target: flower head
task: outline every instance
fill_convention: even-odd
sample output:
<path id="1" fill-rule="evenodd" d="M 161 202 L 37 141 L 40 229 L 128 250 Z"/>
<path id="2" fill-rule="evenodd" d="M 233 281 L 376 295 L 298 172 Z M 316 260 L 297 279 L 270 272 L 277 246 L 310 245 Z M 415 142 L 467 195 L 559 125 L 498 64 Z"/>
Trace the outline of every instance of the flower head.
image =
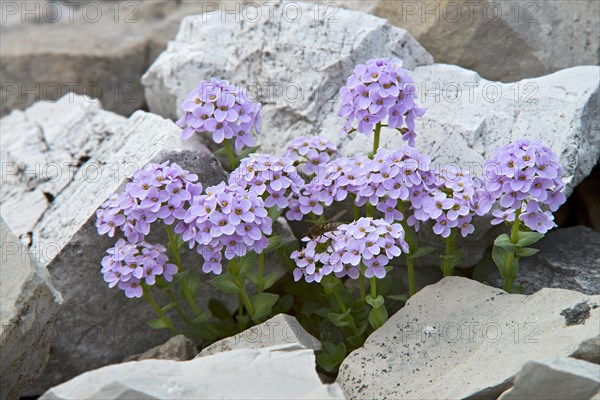
<path id="1" fill-rule="evenodd" d="M 335 156 L 339 154 L 337 150 L 337 146 L 331 142 L 317 136 L 307 137 L 302 136 L 291 140 L 287 145 L 283 156 L 289 158 L 294 162 L 302 166 L 302 172 L 308 176 L 318 174 L 320 167 L 329 161 Z"/>
<path id="2" fill-rule="evenodd" d="M 402 61 L 395 58 L 370 59 L 366 64 L 357 65 L 352 74 L 347 80 L 347 84 L 339 90 L 343 101 L 337 115 L 347 118 L 343 133 L 348 133 L 352 129 L 352 122 L 357 121 L 357 131 L 369 136 L 373 131 L 375 124 L 388 118 L 388 126 L 401 132 L 404 141 L 408 141 L 410 146 L 414 146 L 414 119 L 423 115 L 424 110 L 416 106 L 415 102 L 416 96 L 414 82 L 408 73 L 402 66 Z"/>
<path id="3" fill-rule="evenodd" d="M 202 81 L 197 88 L 189 93 L 181 107 L 185 113 L 183 117 L 177 121 L 178 125 L 183 128 L 182 139 L 188 139 L 196 133 L 210 132 L 215 143 L 220 143 L 224 140 L 235 139 L 234 144 L 236 151 L 240 151 L 245 147 L 251 147 L 255 142 L 250 132 L 254 129 L 258 134 L 260 131 L 260 115 L 261 105 L 250 100 L 246 91 L 231 84 L 227 81 L 211 78 L 211 81 Z"/>

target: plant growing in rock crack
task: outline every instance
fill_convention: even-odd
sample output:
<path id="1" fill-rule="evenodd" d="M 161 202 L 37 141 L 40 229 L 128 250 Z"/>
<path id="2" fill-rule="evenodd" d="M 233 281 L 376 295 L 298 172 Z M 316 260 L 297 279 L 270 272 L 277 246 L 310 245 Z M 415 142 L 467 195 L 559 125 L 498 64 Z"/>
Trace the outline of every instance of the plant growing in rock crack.
<path id="1" fill-rule="evenodd" d="M 474 233 L 473 217 L 488 215 L 498 198 L 503 209 L 493 211 L 493 224 L 505 221 L 512 225 L 510 236 L 503 234 L 495 242 L 493 257 L 505 281 L 505 290 L 512 291 L 520 257 L 536 253 L 529 247 L 554 225 L 552 214 L 563 202 L 561 172 L 556 155 L 540 143 L 522 140 L 495 150 L 482 178 L 454 168 L 433 169 L 430 158 L 415 148 L 415 120 L 425 112 L 417 106 L 413 81 L 400 60 L 383 58 L 357 66 L 340 93 L 342 100 L 339 115 L 347 119 L 341 135 L 357 132 L 373 137 L 373 151 L 368 155 L 342 156 L 334 144 L 320 137 L 298 137 L 289 142 L 282 155 L 257 154 L 251 131 L 259 132 L 261 104 L 249 101 L 245 91 L 221 80 L 204 81 L 189 94 L 182 106 L 185 115 L 178 121 L 184 138 L 210 133 L 214 142 L 223 144 L 231 172 L 228 182 L 204 188 L 195 174 L 173 163 L 150 164 L 136 173 L 123 192 L 108 199 L 97 212 L 98 233 L 114 236 L 119 230 L 123 235 L 102 259 L 102 273 L 110 287 L 119 287 L 127 297 L 142 297 L 151 303 L 158 315 L 149 326 L 178 333 L 182 325 L 172 317 L 177 314 L 187 335 L 204 344 L 243 330 L 280 312 L 293 312 L 308 331 L 323 340 L 323 352 L 316 358 L 323 369 L 334 374 L 348 352 L 362 345 L 367 336 L 386 322 L 390 313 L 416 292 L 414 260 L 432 252 L 434 248 L 420 245 L 419 234 L 429 229 L 443 240 L 445 251 L 439 256 L 444 276 L 452 275 L 462 256 L 455 239 Z M 301 241 L 285 241 L 274 234 L 274 225 L 283 215 L 288 222 L 313 225 Z M 235 300 L 236 309 L 214 298 L 199 304 L 203 280 Z M 386 149 L 379 146 L 383 126 L 396 130 L 408 144 L 398 149 Z M 160 224 L 167 230 L 168 244 L 151 243 L 150 231 Z M 267 268 L 266 258 L 277 253 L 290 273 L 283 273 Z M 403 257 L 407 270 L 408 294 L 395 270 Z M 352 209 L 338 222 L 325 218 L 348 206 Z M 165 293 L 161 298 L 153 296 L 155 287 Z M 200 262 L 187 261 L 197 252 Z"/>

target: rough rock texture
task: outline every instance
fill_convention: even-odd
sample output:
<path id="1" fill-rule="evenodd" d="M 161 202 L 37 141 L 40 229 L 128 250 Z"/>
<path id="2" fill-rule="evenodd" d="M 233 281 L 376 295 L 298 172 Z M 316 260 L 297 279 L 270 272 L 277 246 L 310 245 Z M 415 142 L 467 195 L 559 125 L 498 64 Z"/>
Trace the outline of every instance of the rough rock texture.
<path id="1" fill-rule="evenodd" d="M 527 361 L 534 361 L 549 357 L 567 357 L 579 350 L 582 342 L 597 337 L 600 320 L 600 296 L 587 296 L 577 292 L 559 289 L 544 289 L 531 296 L 509 295 L 502 291 L 465 278 L 450 277 L 423 289 L 408 301 L 406 306 L 388 320 L 385 325 L 370 336 L 362 347 L 351 353 L 342 364 L 337 381 L 343 387 L 347 398 L 409 399 L 424 398 L 495 398 L 507 389 L 513 377 Z M 573 318 L 573 310 L 579 303 L 589 306 L 588 313 L 580 316 L 578 324 L 567 325 L 565 318 Z M 581 353 L 582 359 L 593 360 L 598 355 Z"/>
<path id="2" fill-rule="evenodd" d="M 71 91 L 101 99 L 107 109 L 125 115 L 129 115 L 144 104 L 144 95 L 139 79 L 151 63 L 174 37 L 179 23 L 183 16 L 202 12 L 204 6 L 200 2 L 187 0 L 183 2 L 167 1 L 75 2 L 67 6 L 60 2 L 14 2 L 3 7 L 3 16 L 12 23 L 3 24 L 0 33 L 1 52 L 0 71 L 2 79 L 0 114 L 5 116 L 11 109 L 23 109 L 39 100 L 56 100 Z M 21 17 L 27 22 L 22 24 Z"/>
<path id="3" fill-rule="evenodd" d="M 9 399 L 18 398 L 24 387 L 38 376 L 43 371 L 49 356 L 50 347 L 54 339 L 56 317 L 62 300 L 61 296 L 52 285 L 51 278 L 46 268 L 39 266 L 31 257 L 19 240 L 9 229 L 4 220 L 0 216 L 0 225 L 2 256 L 0 268 L 0 399 Z"/>
<path id="4" fill-rule="evenodd" d="M 294 346 L 277 346 L 262 349 L 243 349 L 226 352 L 182 362 L 162 360 L 151 360 L 113 365 L 83 374 L 70 381 L 49 390 L 39 399 L 97 399 L 101 398 L 122 399 L 197 399 L 201 398 L 240 399 L 344 399 L 341 388 L 336 384 L 326 385 L 321 382 L 315 369 L 315 356 L 311 349 L 299 349 Z"/>
<path id="5" fill-rule="evenodd" d="M 219 14 L 187 17 L 183 20 L 176 38 L 159 57 L 142 78 L 148 104 L 152 112 L 170 118 L 179 116 L 179 106 L 189 91 L 198 85 L 199 81 L 214 76 L 245 86 L 263 102 L 263 141 L 263 151 L 282 150 L 282 146 L 293 136 L 318 133 L 325 118 L 335 114 L 338 91 L 356 64 L 381 55 L 395 56 L 404 60 L 405 66 L 412 69 L 419 65 L 432 63 L 433 59 L 406 31 L 392 26 L 382 19 L 358 12 L 340 10 L 335 17 L 337 21 L 328 23 L 316 18 L 310 4 L 302 2 L 278 4 L 271 2 L 270 6 L 261 8 L 261 16 L 255 23 L 222 23 L 223 15 Z M 289 22 L 294 10 L 299 10 L 297 21 Z"/>
<path id="6" fill-rule="evenodd" d="M 197 357 L 203 357 L 222 352 L 241 349 L 258 349 L 268 347 L 281 345 L 294 346 L 301 349 L 311 349 L 317 351 L 321 349 L 321 343 L 313 336 L 308 333 L 299 323 L 295 317 L 284 314 L 279 314 L 262 323 L 244 331 L 234 336 L 221 340 L 203 349 Z"/>
<path id="7" fill-rule="evenodd" d="M 1 120 L 2 129 L 12 130 L 22 140 L 7 148 L 2 147 L 2 160 L 25 164 L 25 170 L 34 170 L 32 160 L 40 160 L 40 175 L 29 176 L 21 170 L 2 178 L 13 181 L 12 189 L 2 185 L 2 209 L 14 210 L 7 225 L 22 229 L 16 232 L 30 240 L 30 249 L 42 266 L 47 267 L 54 280 L 55 287 L 63 294 L 65 300 L 57 326 L 59 336 L 53 344 L 51 357 L 45 373 L 31 390 L 30 394 L 41 393 L 52 385 L 70 378 L 84 371 L 122 360 L 128 356 L 142 352 L 167 340 L 169 333 L 147 329 L 146 323 L 155 314 L 147 302 L 127 299 L 120 291 L 109 289 L 99 273 L 99 261 L 116 239 L 97 235 L 95 227 L 95 211 L 109 195 L 119 191 L 136 170 L 151 162 L 169 160 L 197 173 L 203 185 L 213 185 L 225 179 L 226 175 L 212 154 L 201 143 L 179 141 L 180 129 L 171 122 L 154 115 L 139 111 L 128 119 L 102 110 L 98 104 L 77 96 L 70 101 L 67 97 L 56 103 L 38 104 L 25 112 L 17 111 Z M 28 213 L 18 209 L 22 198 L 29 196 L 27 192 L 48 191 L 51 202 L 40 208 L 39 219 L 24 231 L 21 220 Z M 43 172 L 50 161 L 63 165 L 75 159 L 76 163 L 68 177 L 61 176 L 60 187 L 51 186 Z M 166 235 L 154 230 L 148 240 L 166 243 Z M 209 287 L 200 289 L 204 301 L 214 294 Z M 188 263 L 200 263 L 199 255 L 189 253 Z M 57 120 L 56 115 L 67 116 Z"/>
<path id="8" fill-rule="evenodd" d="M 123 362 L 136 361 L 140 361 L 150 359 L 156 359 L 180 361 L 184 361 L 192 359 L 196 356 L 197 352 L 196 345 L 184 335 L 180 334 L 171 338 L 163 344 L 152 348 L 143 353 L 126 358 Z"/>
<path id="9" fill-rule="evenodd" d="M 500 396 L 497 400 L 512 400 L 527 399 L 536 400 L 559 399 L 591 399 L 600 389 L 600 365 L 570 358 L 555 358 L 527 362 L 519 372 L 514 382 L 514 386 Z"/>
<path id="10" fill-rule="evenodd" d="M 387 19 L 392 24 L 407 30 L 433 55 L 437 62 L 459 65 L 476 71 L 486 78 L 508 82 L 530 77 L 545 75 L 561 69 L 582 65 L 597 65 L 600 61 L 600 3 L 594 0 L 509 2 L 500 2 L 489 0 L 475 2 L 461 1 L 455 2 L 394 0 L 343 0 L 334 2 L 342 7 L 364 11 Z M 323 4 L 321 8 L 331 14 L 335 10 Z"/>
<path id="11" fill-rule="evenodd" d="M 574 290 L 590 295 L 595 294 L 600 294 L 600 232 L 586 227 L 579 226 L 568 228 L 557 229 L 548 233 L 546 237 L 532 247 L 540 249 L 539 253 L 531 257 L 523 259 L 520 264 L 518 277 L 515 282 L 523 286 L 525 294 L 532 294 L 543 288 L 558 288 Z M 494 273 L 490 279 L 490 283 L 501 288 L 502 280 L 498 273 Z"/>

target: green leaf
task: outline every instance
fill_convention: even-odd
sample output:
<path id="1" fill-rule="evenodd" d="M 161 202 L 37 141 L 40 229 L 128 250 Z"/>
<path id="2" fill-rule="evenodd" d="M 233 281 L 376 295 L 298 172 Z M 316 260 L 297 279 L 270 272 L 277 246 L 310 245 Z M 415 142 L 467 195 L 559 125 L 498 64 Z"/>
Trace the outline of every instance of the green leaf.
<path id="1" fill-rule="evenodd" d="M 388 295 L 387 298 L 394 300 L 402 301 L 406 301 L 408 300 L 408 296 L 406 295 Z"/>
<path id="2" fill-rule="evenodd" d="M 269 315 L 273 307 L 277 301 L 280 295 L 269 293 L 260 293 L 253 296 L 251 300 L 254 310 L 254 315 L 252 315 L 252 319 L 255 321 L 259 320 Z"/>
<path id="3" fill-rule="evenodd" d="M 339 343 L 335 348 L 335 349 L 332 355 L 335 362 L 337 363 L 341 363 L 344 359 L 346 355 L 346 348 L 344 344 L 345 343 Z"/>
<path id="4" fill-rule="evenodd" d="M 208 282 L 215 288 L 224 293 L 231 294 L 235 294 L 240 293 L 244 290 L 238 286 L 233 276 L 228 273 L 224 273 L 217 276 Z"/>
<path id="5" fill-rule="evenodd" d="M 277 218 L 281 216 L 283 211 L 283 210 L 276 206 L 274 206 L 268 209 L 268 215 L 271 219 L 273 221 L 277 220 Z"/>
<path id="6" fill-rule="evenodd" d="M 517 246 L 522 247 L 528 246 L 535 243 L 544 237 L 544 234 L 537 232 L 531 232 L 519 231 L 518 234 L 518 239 Z"/>
<path id="7" fill-rule="evenodd" d="M 205 323 L 211 319 L 212 315 L 210 311 L 208 311 L 201 314 L 192 320 L 192 324 L 201 324 Z"/>
<path id="8" fill-rule="evenodd" d="M 148 322 L 148 325 L 153 329 L 157 329 L 157 330 L 169 328 L 168 327 L 166 323 L 163 319 L 153 319 Z"/>
<path id="9" fill-rule="evenodd" d="M 181 293 L 184 298 L 192 300 L 196 298 L 196 295 L 200 287 L 200 277 L 196 271 L 191 270 L 185 272 L 181 274 L 180 282 L 180 289 Z"/>
<path id="10" fill-rule="evenodd" d="M 276 304 L 273 311 L 276 314 L 283 313 L 287 313 L 293 308 L 294 302 L 294 297 L 291 295 L 287 294 L 287 295 L 282 296 Z"/>
<path id="11" fill-rule="evenodd" d="M 504 248 L 497 246 L 493 246 L 492 253 L 492 258 L 498 269 L 503 279 L 505 279 L 505 272 L 508 254 L 508 253 Z"/>
<path id="12" fill-rule="evenodd" d="M 231 313 L 227 307 L 219 300 L 213 298 L 208 301 L 208 307 L 211 313 L 217 318 L 221 320 L 231 320 L 232 318 Z"/>
<path id="13" fill-rule="evenodd" d="M 414 259 L 419 258 L 431 253 L 436 249 L 433 247 L 425 246 L 427 247 L 421 247 L 413 254 L 409 255 L 408 259 Z"/>
<path id="14" fill-rule="evenodd" d="M 523 286 L 515 284 L 513 284 L 511 291 L 512 294 L 524 294 L 524 290 Z"/>
<path id="15" fill-rule="evenodd" d="M 509 236 L 506 234 L 502 234 L 496 238 L 494 242 L 494 246 L 502 248 L 508 252 L 516 252 L 518 248 L 516 245 L 511 242 Z"/>
<path id="16" fill-rule="evenodd" d="M 508 234 L 505 233 L 500 235 L 494 240 L 494 244 L 497 245 L 501 244 L 502 243 L 511 243 L 512 245 L 510 238 Z"/>
<path id="17" fill-rule="evenodd" d="M 326 371 L 331 372 L 335 370 L 337 365 L 333 359 L 332 355 L 327 354 L 323 353 L 325 354 L 319 354 L 317 357 L 317 362 L 321 368 L 322 368 Z"/>
<path id="18" fill-rule="evenodd" d="M 534 255 L 539 252 L 539 249 L 525 247 L 518 249 L 517 255 L 521 257 L 528 257 Z"/>
<path id="19" fill-rule="evenodd" d="M 280 274 L 276 271 L 270 273 L 264 277 L 264 285 L 263 290 L 266 290 L 273 286 L 278 279 Z"/>
<path id="20" fill-rule="evenodd" d="M 349 322 L 347 317 L 348 317 L 351 311 L 351 309 L 347 309 L 346 312 L 340 313 L 329 312 L 326 317 L 336 326 L 341 327 L 350 326 L 350 322 Z"/>
<path id="21" fill-rule="evenodd" d="M 383 307 L 378 307 L 372 309 L 369 314 L 368 319 L 371 326 L 375 329 L 377 329 L 384 325 L 388 318 L 387 308 Z"/>
<path id="22" fill-rule="evenodd" d="M 176 302 L 172 302 L 162 307 L 161 310 L 166 313 L 166 312 L 175 307 L 177 303 Z"/>
<path id="23" fill-rule="evenodd" d="M 373 298 L 369 295 L 370 296 L 366 296 L 366 302 L 374 308 L 378 308 L 384 305 L 384 300 L 383 296 L 380 295 L 375 298 Z"/>

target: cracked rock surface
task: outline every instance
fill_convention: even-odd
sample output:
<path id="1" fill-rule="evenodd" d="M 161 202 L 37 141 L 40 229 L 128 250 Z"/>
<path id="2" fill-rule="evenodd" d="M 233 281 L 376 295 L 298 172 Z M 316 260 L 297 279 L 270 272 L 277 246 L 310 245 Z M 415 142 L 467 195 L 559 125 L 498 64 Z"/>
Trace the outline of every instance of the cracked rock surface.
<path id="1" fill-rule="evenodd" d="M 348 398 L 404 399 L 428 398 L 496 398 L 509 387 L 512 380 L 526 362 L 552 357 L 567 357 L 573 355 L 586 361 L 594 362 L 597 357 L 598 329 L 600 322 L 600 295 L 588 296 L 574 291 L 559 289 L 543 289 L 531 296 L 513 295 L 466 278 L 448 277 L 436 284 L 425 287 L 409 300 L 406 305 L 368 338 L 362 347 L 352 352 L 342 363 L 337 380 Z M 567 325 L 568 310 L 582 303 L 587 305 L 588 313 L 575 324 Z"/>

